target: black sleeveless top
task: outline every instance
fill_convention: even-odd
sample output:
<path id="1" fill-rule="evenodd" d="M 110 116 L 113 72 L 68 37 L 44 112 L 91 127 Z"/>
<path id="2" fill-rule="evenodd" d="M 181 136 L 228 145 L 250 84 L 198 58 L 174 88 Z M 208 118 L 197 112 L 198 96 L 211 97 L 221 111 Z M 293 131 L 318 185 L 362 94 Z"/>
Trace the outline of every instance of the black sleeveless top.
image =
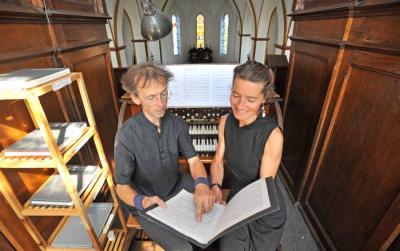
<path id="1" fill-rule="evenodd" d="M 253 123 L 239 128 L 239 121 L 230 113 L 227 118 L 224 131 L 225 148 L 225 152 L 224 154 L 227 166 L 232 173 L 233 177 L 229 199 L 245 186 L 259 179 L 261 161 L 266 143 L 272 130 L 279 126 L 272 117 L 258 117 Z"/>
<path id="2" fill-rule="evenodd" d="M 227 168 L 231 173 L 233 177 L 228 197 L 228 201 L 239 191 L 247 185 L 259 179 L 260 171 L 260 167 L 265 145 L 271 133 L 278 125 L 272 117 L 258 117 L 253 123 L 239 128 L 239 122 L 234 117 L 232 113 L 229 113 L 224 130 L 225 150 L 224 154 Z M 254 250 L 256 251 L 275 250 L 281 238 L 286 220 L 286 209 L 284 199 L 278 185 L 276 187 L 280 209 L 279 210 L 256 219 L 250 222 L 244 226 L 222 237 L 220 241 L 220 247 L 222 251 L 229 250 L 238 250 L 239 242 L 241 250 Z"/>

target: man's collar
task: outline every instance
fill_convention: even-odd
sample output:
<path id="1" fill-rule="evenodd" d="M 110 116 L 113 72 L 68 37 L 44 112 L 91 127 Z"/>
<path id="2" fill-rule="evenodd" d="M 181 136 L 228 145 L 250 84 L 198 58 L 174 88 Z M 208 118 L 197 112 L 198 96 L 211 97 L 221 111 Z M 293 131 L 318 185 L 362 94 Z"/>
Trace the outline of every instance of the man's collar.
<path id="1" fill-rule="evenodd" d="M 158 126 L 154 124 L 147 118 L 142 110 L 141 110 L 138 115 L 141 121 L 142 121 L 145 126 L 151 129 L 156 131 L 157 133 L 158 127 Z M 162 129 L 165 122 L 165 120 L 168 115 L 168 109 L 162 118 L 161 117 L 160 124 L 160 128 Z"/>

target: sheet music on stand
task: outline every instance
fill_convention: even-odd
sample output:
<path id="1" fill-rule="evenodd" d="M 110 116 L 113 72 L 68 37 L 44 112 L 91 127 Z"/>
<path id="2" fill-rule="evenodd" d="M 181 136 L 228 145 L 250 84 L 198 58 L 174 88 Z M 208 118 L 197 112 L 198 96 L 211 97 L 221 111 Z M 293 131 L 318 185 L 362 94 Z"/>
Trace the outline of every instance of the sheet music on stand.
<path id="1" fill-rule="evenodd" d="M 230 106 L 229 102 L 229 98 L 231 91 L 233 75 L 233 69 L 238 65 L 234 64 L 186 64 L 182 65 L 168 65 L 165 67 L 174 74 L 174 79 L 169 84 L 170 97 L 168 103 L 168 107 L 226 107 Z"/>

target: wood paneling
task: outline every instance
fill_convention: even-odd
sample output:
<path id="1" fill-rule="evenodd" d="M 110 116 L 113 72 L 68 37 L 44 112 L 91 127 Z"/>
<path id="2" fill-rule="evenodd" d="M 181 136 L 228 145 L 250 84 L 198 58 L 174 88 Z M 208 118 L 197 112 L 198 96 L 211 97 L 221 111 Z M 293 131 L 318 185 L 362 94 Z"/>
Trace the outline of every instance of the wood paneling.
<path id="1" fill-rule="evenodd" d="M 44 54 L 49 53 L 52 49 L 51 42 L 48 36 L 47 29 L 45 25 L 41 24 L 26 24 L 21 26 L 21 24 L 0 24 L 0 32 L 2 35 L 0 38 L 1 49 L 2 53 L 0 55 L 0 62 L 9 59 L 14 59 L 27 54 Z M 21 38 L 25 38 L 22 41 Z"/>
<path id="2" fill-rule="evenodd" d="M 70 67 L 71 71 L 81 71 L 85 78 L 91 103 L 100 135 L 108 160 L 112 163 L 114 137 L 116 132 L 117 122 L 116 98 L 113 84 L 106 31 L 105 26 L 108 17 L 104 15 L 102 0 L 90 1 L 83 0 L 77 1 L 46 1 L 47 14 L 51 24 L 48 25 L 43 2 L 34 0 L 14 1 L 0 0 L 0 69 L 1 73 L 23 68 L 57 67 L 64 66 Z M 34 128 L 28 112 L 22 101 L 0 101 L 0 150 L 14 143 Z M 64 121 L 77 121 L 85 119 L 80 100 L 73 88 L 67 87 L 55 93 L 47 94 L 40 98 L 49 121 L 53 122 Z M 51 174 L 52 170 L 41 169 L 12 171 L 8 170 L 4 172 L 16 193 L 19 200 L 24 203 L 29 197 L 47 178 Z M 0 207 L 0 221 L 6 223 L 12 234 L 19 242 L 23 244 L 24 250 L 37 250 L 38 248 L 15 214 L 1 196 Z M 33 222 L 46 239 L 59 221 L 60 217 L 31 217 Z M 73 159 L 71 163 L 80 163 L 92 164 L 97 163 L 89 148 L 85 146 L 78 157 Z"/>
<path id="3" fill-rule="evenodd" d="M 99 46 L 86 49 L 75 52 L 67 53 L 63 56 L 65 62 L 73 71 L 84 72 L 84 78 L 86 86 L 98 129 L 106 156 L 110 159 L 113 159 L 113 154 L 114 140 L 117 129 L 117 105 L 114 98 L 115 96 L 115 89 L 109 65 L 108 47 L 100 45 Z M 81 111 L 83 111 L 83 107 L 79 99 L 77 101 Z M 78 95 L 77 89 L 75 91 L 76 95 Z M 96 68 L 92 67 L 96 64 Z"/>
<path id="4" fill-rule="evenodd" d="M 0 250 L 8 251 L 12 251 L 16 249 L 11 245 L 11 244 L 5 237 L 2 233 L 1 231 L 0 233 Z"/>
<path id="5" fill-rule="evenodd" d="M 334 6 L 334 5 L 347 3 L 350 1 L 346 0 L 300 0 L 303 2 L 304 8 L 304 9 L 308 9 L 312 8 L 321 7 Z"/>
<path id="6" fill-rule="evenodd" d="M 297 36 L 311 38 L 315 37 L 316 38 L 332 39 L 337 40 L 342 39 L 344 32 L 344 26 L 346 23 L 346 18 L 336 19 L 318 19 L 306 21 L 299 21 L 295 23 L 294 30 L 294 34 Z M 321 29 L 322 26 L 325 29 Z"/>
<path id="7" fill-rule="evenodd" d="M 350 1 L 346 4 L 338 3 L 332 5 L 333 1 L 303 1 L 304 9 L 296 7 L 298 11 L 292 14 L 295 24 L 292 46 L 287 98 L 284 109 L 285 127 L 285 147 L 282 161 L 284 178 L 307 221 L 318 235 L 317 240 L 322 249 L 333 250 L 396 250 L 398 246 L 400 219 L 400 156 L 399 152 L 400 132 L 400 43 L 399 39 L 400 5 L 399 1 L 370 1 Z M 333 29 L 326 29 L 326 25 L 318 27 L 315 23 L 330 24 Z"/>
<path id="8" fill-rule="evenodd" d="M 354 21 L 352 27 L 353 32 L 350 33 L 349 39 L 349 43 L 353 43 L 363 45 L 368 45 L 374 48 L 381 48 L 395 49 L 400 50 L 400 36 L 393 36 L 393 33 L 397 33 L 400 32 L 400 28 L 399 26 L 400 20 L 400 16 L 398 15 L 396 16 L 369 16 L 357 18 Z"/>
<path id="9" fill-rule="evenodd" d="M 40 250 L 34 241 L 30 236 L 23 226 L 23 225 L 19 223 L 20 221 L 9 206 L 4 197 L 0 193 L 0 224 L 3 224 L 5 229 L 2 230 L 3 234 L 8 238 L 12 238 L 17 243 L 12 246 L 16 247 L 24 247 L 18 250 L 34 251 L 38 251 Z M 11 234 L 11 237 L 7 237 L 7 236 Z M 8 232 L 6 236 L 6 231 Z"/>
<path id="10" fill-rule="evenodd" d="M 284 115 L 284 151 L 282 161 L 283 165 L 283 169 L 293 194 L 297 195 L 300 184 L 302 180 L 304 171 L 306 167 L 308 158 L 324 100 L 328 86 L 333 64 L 337 49 L 333 48 L 325 48 L 321 46 L 296 42 L 296 48 L 292 53 L 293 60 L 292 65 L 291 79 L 288 85 L 288 93 Z"/>
<path id="11" fill-rule="evenodd" d="M 79 1 L 73 0 L 46 0 L 46 1 L 51 9 L 55 9 L 72 11 L 85 12 L 94 13 L 98 12 L 98 9 L 94 1 L 90 0 L 77 0 Z"/>
<path id="12" fill-rule="evenodd" d="M 400 115 L 400 91 L 398 83 L 400 76 L 391 71 L 384 72 L 376 67 L 370 68 L 360 60 L 349 65 L 347 70 L 348 74 L 343 83 L 340 98 L 336 106 L 335 116 L 332 120 L 329 133 L 325 140 L 325 148 L 320 157 L 314 184 L 309 190 L 309 195 L 306 201 L 308 206 L 339 250 L 348 250 L 361 249 L 394 201 L 400 189 L 400 170 L 398 166 L 400 159 L 398 144 L 400 140 L 400 124 L 398 119 Z M 363 61 L 371 62 L 379 62 L 376 57 L 365 54 L 354 53 L 353 58 L 363 58 Z M 400 69 L 400 65 L 396 59 L 389 61 L 386 56 L 384 61 L 390 65 L 386 70 Z M 349 237 L 352 241 L 348 242 Z"/>
<path id="13" fill-rule="evenodd" d="M 107 38 L 106 32 L 104 28 L 104 19 L 103 22 L 99 24 L 82 24 L 76 23 L 60 24 L 54 25 L 55 33 L 57 37 L 57 41 L 61 49 L 80 45 L 85 43 L 101 41 Z"/>

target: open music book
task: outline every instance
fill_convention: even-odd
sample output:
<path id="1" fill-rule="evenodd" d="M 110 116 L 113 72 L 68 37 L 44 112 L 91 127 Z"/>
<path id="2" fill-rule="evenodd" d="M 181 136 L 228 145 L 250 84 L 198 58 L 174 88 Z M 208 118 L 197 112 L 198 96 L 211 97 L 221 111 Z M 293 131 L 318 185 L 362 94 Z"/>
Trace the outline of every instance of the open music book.
<path id="1" fill-rule="evenodd" d="M 45 141 L 43 136 L 39 129 L 35 129 L 20 140 L 3 150 L 2 153 L 5 156 L 51 156 L 51 154 L 47 144 Z M 80 137 L 82 132 L 86 127 L 86 122 L 71 122 L 69 123 L 51 123 L 49 124 L 52 131 L 53 135 L 60 150 L 62 152 L 66 149 Z"/>
<path id="2" fill-rule="evenodd" d="M 244 225 L 255 219 L 280 209 L 276 192 L 275 184 L 272 178 L 266 178 L 257 180 L 244 188 L 233 197 L 226 206 L 215 204 L 209 213 L 203 214 L 201 222 L 197 222 L 195 218 L 195 210 L 193 194 L 183 190 L 166 202 L 167 208 L 156 207 L 145 212 L 139 212 L 142 216 L 171 230 L 200 247 L 204 248 L 220 237 L 236 228 Z"/>

